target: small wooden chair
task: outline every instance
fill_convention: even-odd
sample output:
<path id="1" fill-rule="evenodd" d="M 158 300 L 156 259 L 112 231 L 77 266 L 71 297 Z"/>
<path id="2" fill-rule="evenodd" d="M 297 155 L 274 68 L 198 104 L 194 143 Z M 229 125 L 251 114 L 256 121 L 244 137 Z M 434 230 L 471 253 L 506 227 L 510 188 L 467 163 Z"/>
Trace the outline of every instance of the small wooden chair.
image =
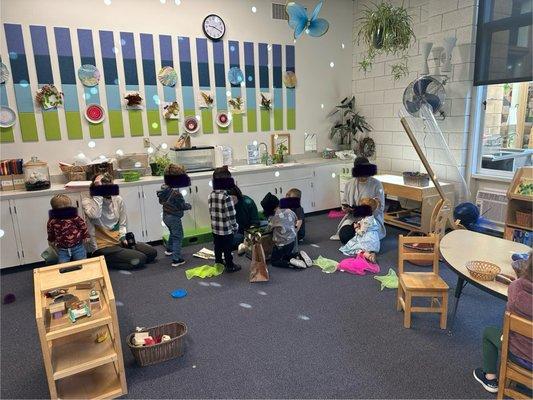
<path id="1" fill-rule="evenodd" d="M 446 329 L 447 318 L 448 292 L 449 287 L 446 283 L 439 275 L 439 236 L 432 233 L 428 236 L 423 237 L 417 236 L 410 237 L 401 235 L 399 237 L 399 258 L 398 263 L 399 275 L 399 279 L 397 301 L 397 311 L 404 310 L 404 328 L 411 328 L 411 312 L 421 312 L 440 313 L 440 329 Z M 432 261 L 433 265 L 433 272 L 404 272 L 404 262 L 411 260 L 420 260 Z M 433 245 L 433 252 L 417 252 L 415 251 L 405 252 L 404 244 L 421 243 Z M 431 307 L 412 307 L 412 297 L 431 297 Z M 435 302 L 439 306 L 434 306 Z"/>
<path id="2" fill-rule="evenodd" d="M 532 389 L 533 376 L 532 372 L 514 363 L 508 359 L 509 345 L 509 336 L 510 332 L 514 332 L 529 338 L 531 340 L 533 337 L 533 322 L 506 311 L 505 314 L 503 328 L 503 339 L 501 353 L 501 357 L 499 377 L 499 385 L 497 399 L 502 399 L 505 397 L 510 397 L 516 399 L 528 398 L 509 386 L 511 382 L 517 382 Z"/>

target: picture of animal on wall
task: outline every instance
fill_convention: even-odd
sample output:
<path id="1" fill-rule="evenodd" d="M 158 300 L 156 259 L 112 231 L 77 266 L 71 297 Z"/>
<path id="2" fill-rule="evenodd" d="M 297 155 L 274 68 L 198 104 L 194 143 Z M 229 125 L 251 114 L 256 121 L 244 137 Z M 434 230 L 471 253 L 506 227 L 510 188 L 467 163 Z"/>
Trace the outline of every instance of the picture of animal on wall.
<path id="1" fill-rule="evenodd" d="M 201 90 L 198 95 L 198 104 L 199 108 L 212 108 L 214 103 L 214 99 L 212 91 L 205 90 Z"/>
<path id="2" fill-rule="evenodd" d="M 125 101 L 126 109 L 133 110 L 142 110 L 143 108 L 143 99 L 139 93 L 137 92 L 127 92 L 124 97 Z"/>
<path id="3" fill-rule="evenodd" d="M 258 100 L 260 105 L 260 109 L 264 110 L 269 111 L 272 109 L 272 95 L 269 93 L 259 93 Z"/>
<path id="4" fill-rule="evenodd" d="M 162 113 L 164 118 L 170 120 L 175 120 L 179 119 L 180 107 L 178 102 L 176 101 L 172 101 L 174 102 L 163 102 L 162 105 Z"/>
<path id="5" fill-rule="evenodd" d="M 233 114 L 244 114 L 245 110 L 245 103 L 244 99 L 240 96 L 228 99 L 228 103 L 230 112 Z"/>

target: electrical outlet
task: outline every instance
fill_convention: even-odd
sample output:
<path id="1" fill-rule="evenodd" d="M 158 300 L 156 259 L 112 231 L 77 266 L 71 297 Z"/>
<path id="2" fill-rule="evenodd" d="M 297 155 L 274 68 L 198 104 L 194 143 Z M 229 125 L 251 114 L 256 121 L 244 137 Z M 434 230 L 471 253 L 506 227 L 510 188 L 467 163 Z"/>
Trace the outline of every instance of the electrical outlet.
<path id="1" fill-rule="evenodd" d="M 149 148 L 151 146 L 150 139 L 148 138 L 143 138 L 143 142 L 144 148 Z"/>

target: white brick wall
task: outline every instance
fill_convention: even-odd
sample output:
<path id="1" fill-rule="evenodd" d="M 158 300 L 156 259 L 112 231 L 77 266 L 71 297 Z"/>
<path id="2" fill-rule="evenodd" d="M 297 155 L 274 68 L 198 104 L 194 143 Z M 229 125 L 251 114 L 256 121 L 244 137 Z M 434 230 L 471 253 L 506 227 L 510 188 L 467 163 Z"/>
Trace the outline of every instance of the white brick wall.
<path id="1" fill-rule="evenodd" d="M 398 112 L 403 109 L 402 100 L 405 87 L 420 75 L 421 65 L 420 41 L 431 41 L 436 46 L 442 46 L 444 37 L 455 36 L 457 41 L 452 60 L 452 71 L 448 73 L 449 83 L 445 86 L 447 97 L 445 110 L 448 116 L 445 121 L 438 121 L 443 134 L 460 168 L 464 170 L 466 162 L 474 62 L 477 7 L 476 0 L 387 0 L 390 4 L 406 6 L 413 17 L 413 28 L 418 41 L 410 48 L 408 64 L 410 69 L 409 76 L 394 82 L 390 73 L 390 66 L 395 62 L 394 58 L 381 56 L 377 58 L 372 70 L 366 74 L 359 70 L 358 63 L 362 58 L 364 47 L 357 44 L 358 19 L 365 6 L 371 7 L 375 0 L 354 0 L 353 90 L 359 110 L 363 113 L 374 128 L 372 135 L 377 145 L 375 161 L 381 173 L 400 173 L 404 171 L 423 169 L 415 151 L 399 121 Z M 439 179 L 457 180 L 456 173 L 449 166 L 449 159 L 437 148 L 433 147 L 430 140 L 426 142 L 427 156 Z M 434 70 L 434 63 L 430 55 L 429 66 L 431 74 Z"/>

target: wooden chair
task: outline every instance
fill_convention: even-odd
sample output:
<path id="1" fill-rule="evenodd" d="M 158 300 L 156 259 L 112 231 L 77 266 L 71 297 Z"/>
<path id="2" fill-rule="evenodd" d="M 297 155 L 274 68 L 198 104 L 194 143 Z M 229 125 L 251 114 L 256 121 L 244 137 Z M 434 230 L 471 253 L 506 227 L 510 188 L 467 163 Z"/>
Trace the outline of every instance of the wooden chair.
<path id="1" fill-rule="evenodd" d="M 508 311 L 505 314 L 503 328 L 503 340 L 502 344 L 500 368 L 499 379 L 499 385 L 497 398 L 502 399 L 505 397 L 510 397 L 516 399 L 528 398 L 509 386 L 511 382 L 520 383 L 532 389 L 533 376 L 532 372 L 514 363 L 508 359 L 509 345 L 509 336 L 510 332 L 514 332 L 529 338 L 531 340 L 533 337 L 533 322 L 513 314 Z"/>
<path id="2" fill-rule="evenodd" d="M 401 235 L 399 237 L 399 258 L 398 263 L 399 275 L 399 279 L 397 301 L 397 311 L 404 310 L 404 328 L 411 328 L 411 312 L 421 312 L 440 313 L 440 329 L 446 329 L 447 318 L 448 292 L 449 287 L 446 283 L 439 275 L 439 236 L 432 233 L 428 236 L 423 237 L 417 236 L 410 237 Z M 404 262 L 411 260 L 421 260 L 432 261 L 433 265 L 432 272 L 404 272 Z M 430 244 L 434 247 L 432 252 L 419 252 L 413 251 L 405 252 L 404 244 L 419 243 Z M 431 297 L 431 307 L 412 307 L 412 297 Z M 437 302 L 437 306 L 433 305 Z"/>

